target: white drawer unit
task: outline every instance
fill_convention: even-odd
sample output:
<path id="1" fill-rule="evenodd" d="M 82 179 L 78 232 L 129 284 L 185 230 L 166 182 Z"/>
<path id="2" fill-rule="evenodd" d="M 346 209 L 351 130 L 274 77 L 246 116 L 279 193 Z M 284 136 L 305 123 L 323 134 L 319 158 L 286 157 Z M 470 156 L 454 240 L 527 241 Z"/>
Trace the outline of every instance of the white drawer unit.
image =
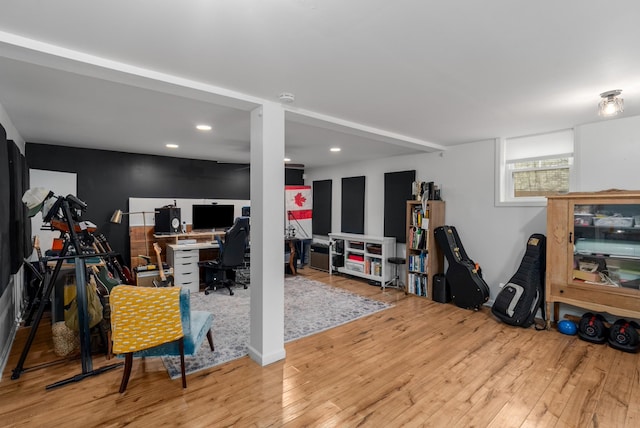
<path id="1" fill-rule="evenodd" d="M 173 267 L 174 277 L 174 285 L 189 289 L 192 292 L 199 292 L 199 248 L 190 248 L 184 245 L 167 245 L 167 262 Z"/>

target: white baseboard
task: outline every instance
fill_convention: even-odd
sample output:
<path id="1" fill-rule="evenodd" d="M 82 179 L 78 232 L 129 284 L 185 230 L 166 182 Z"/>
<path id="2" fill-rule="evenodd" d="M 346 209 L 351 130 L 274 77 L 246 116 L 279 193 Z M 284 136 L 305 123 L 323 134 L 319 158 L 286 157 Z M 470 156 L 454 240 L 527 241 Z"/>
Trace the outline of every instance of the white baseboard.
<path id="1" fill-rule="evenodd" d="M 10 352 L 12 347 L 18 330 L 19 323 L 17 320 L 12 327 L 11 332 L 8 337 L 4 347 L 1 351 L 2 353 L 0 357 L 0 373 L 4 373 Z M 0 381 L 1 383 L 1 378 Z"/>
<path id="2" fill-rule="evenodd" d="M 284 348 L 268 355 L 263 354 L 256 350 L 256 349 L 249 345 L 248 348 L 248 354 L 251 359 L 263 367 L 272 363 L 285 359 L 286 356 L 286 352 Z"/>

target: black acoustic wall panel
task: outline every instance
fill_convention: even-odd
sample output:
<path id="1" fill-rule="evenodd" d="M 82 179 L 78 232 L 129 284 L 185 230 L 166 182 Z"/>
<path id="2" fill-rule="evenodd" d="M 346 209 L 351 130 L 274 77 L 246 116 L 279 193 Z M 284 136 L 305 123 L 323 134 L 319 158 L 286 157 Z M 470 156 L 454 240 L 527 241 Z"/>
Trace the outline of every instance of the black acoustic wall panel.
<path id="1" fill-rule="evenodd" d="M 406 201 L 412 199 L 412 194 L 411 190 L 416 174 L 415 170 L 385 173 L 384 182 L 384 237 L 395 237 L 397 242 L 401 243 L 405 243 L 406 239 Z"/>
<path id="2" fill-rule="evenodd" d="M 304 170 L 291 168 L 285 168 L 285 185 L 304 185 L 304 177 L 303 179 Z"/>
<path id="3" fill-rule="evenodd" d="M 24 224 L 23 229 L 23 244 L 24 242 L 23 254 L 25 258 L 30 257 L 33 251 L 31 220 L 28 216 L 28 210 L 22 201 L 21 204 L 23 211 Z M 29 168 L 24 155 L 20 155 L 20 161 L 22 165 L 22 189 L 21 194 L 23 195 L 29 188 Z"/>
<path id="4" fill-rule="evenodd" d="M 312 231 L 313 235 L 322 236 L 327 236 L 331 231 L 332 199 L 332 180 L 320 180 L 316 181 L 313 181 L 312 186 L 313 210 L 312 217 Z"/>
<path id="5" fill-rule="evenodd" d="M 3 126 L 0 124 L 0 297 L 8 285 L 9 281 L 11 264 L 10 261 L 10 181 L 9 170 L 8 151 L 6 137 L 6 132 Z"/>
<path id="6" fill-rule="evenodd" d="M 342 178 L 341 231 L 344 233 L 364 234 L 365 197 L 365 176 L 359 176 L 357 177 Z"/>
<path id="7" fill-rule="evenodd" d="M 17 273 L 23 262 L 24 254 L 24 226 L 25 222 L 24 213 L 24 205 L 21 200 L 22 196 L 22 187 L 23 177 L 21 155 L 20 151 L 14 141 L 8 139 L 7 144 L 10 181 L 10 210 L 9 214 L 10 222 L 10 269 L 11 274 Z"/>

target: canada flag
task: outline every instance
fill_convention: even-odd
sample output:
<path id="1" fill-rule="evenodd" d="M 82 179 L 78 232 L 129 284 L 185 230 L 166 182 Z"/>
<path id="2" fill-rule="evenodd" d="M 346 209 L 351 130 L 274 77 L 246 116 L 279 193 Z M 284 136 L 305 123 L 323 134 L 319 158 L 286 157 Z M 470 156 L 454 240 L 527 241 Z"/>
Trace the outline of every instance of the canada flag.
<path id="1" fill-rule="evenodd" d="M 292 185 L 294 186 L 285 186 L 286 218 L 288 223 L 293 222 L 297 229 L 303 229 L 298 231 L 299 235 L 310 237 L 311 230 L 312 208 L 312 195 L 311 186 Z"/>

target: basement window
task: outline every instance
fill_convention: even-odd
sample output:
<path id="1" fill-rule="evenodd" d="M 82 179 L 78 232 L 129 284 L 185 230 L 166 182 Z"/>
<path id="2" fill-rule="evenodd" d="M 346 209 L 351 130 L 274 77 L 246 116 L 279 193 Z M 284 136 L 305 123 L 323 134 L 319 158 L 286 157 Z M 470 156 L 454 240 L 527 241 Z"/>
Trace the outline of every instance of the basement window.
<path id="1" fill-rule="evenodd" d="M 496 206 L 546 206 L 546 196 L 559 193 L 569 192 L 573 167 L 573 130 L 564 130 L 545 134 L 505 139 L 497 139 L 496 144 L 496 164 L 498 168 L 496 175 Z"/>

